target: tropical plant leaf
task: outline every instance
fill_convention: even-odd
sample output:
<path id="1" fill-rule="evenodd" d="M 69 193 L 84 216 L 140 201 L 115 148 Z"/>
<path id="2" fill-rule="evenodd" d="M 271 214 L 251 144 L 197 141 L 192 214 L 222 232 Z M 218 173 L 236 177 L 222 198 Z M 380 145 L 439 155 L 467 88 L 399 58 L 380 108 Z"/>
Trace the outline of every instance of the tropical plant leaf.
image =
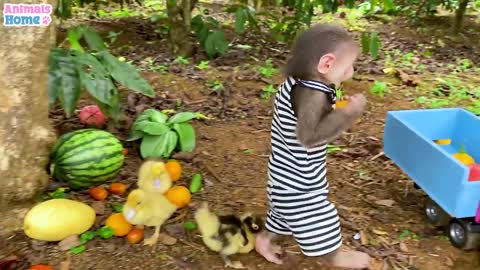
<path id="1" fill-rule="evenodd" d="M 118 122 L 120 118 L 120 99 L 118 93 L 119 92 L 115 92 L 112 97 L 110 103 L 111 104 L 105 104 L 101 102 L 94 98 L 96 100 L 97 104 L 100 108 L 105 114 L 113 119 L 115 123 L 119 123 Z"/>
<path id="2" fill-rule="evenodd" d="M 93 55 L 86 53 L 82 53 L 76 52 L 76 59 L 78 67 L 78 71 L 80 75 L 81 83 L 93 97 L 102 103 L 106 104 L 113 107 L 112 100 L 113 96 L 116 94 L 117 90 L 115 86 L 112 81 L 108 72 L 105 68 Z"/>
<path id="3" fill-rule="evenodd" d="M 151 110 L 149 114 L 150 118 L 151 121 L 163 124 L 167 122 L 168 118 L 168 116 L 167 115 L 163 113 L 153 109 L 148 109 Z"/>
<path id="4" fill-rule="evenodd" d="M 223 32 L 219 31 L 213 31 L 207 38 L 205 42 L 205 49 L 207 54 L 210 58 L 214 57 L 219 54 L 222 55 L 225 53 L 228 48 L 228 43 L 225 38 L 225 34 Z"/>
<path id="5" fill-rule="evenodd" d="M 67 38 L 70 44 L 71 49 L 79 51 L 83 53 L 84 51 L 83 47 L 80 45 L 79 41 L 81 38 L 83 33 L 83 29 L 79 27 L 75 27 L 68 30 Z"/>
<path id="6" fill-rule="evenodd" d="M 190 124 L 186 123 L 176 123 L 173 125 L 173 129 L 177 132 L 179 139 L 180 148 L 182 152 L 190 152 L 194 150 L 196 141 L 195 134 L 195 132 L 193 128 Z"/>
<path id="7" fill-rule="evenodd" d="M 244 8 L 243 7 L 239 7 L 235 13 L 235 31 L 238 33 L 243 33 L 245 30 L 245 26 L 247 19 L 246 12 Z"/>
<path id="8" fill-rule="evenodd" d="M 144 135 L 143 131 L 137 130 L 132 129 L 129 135 L 126 140 L 127 141 L 134 141 L 139 139 L 143 137 Z"/>
<path id="9" fill-rule="evenodd" d="M 100 35 L 94 30 L 88 27 L 86 27 L 84 31 L 83 35 L 90 49 L 97 51 L 102 51 L 106 49 L 105 43 L 104 42 Z"/>
<path id="10" fill-rule="evenodd" d="M 365 32 L 362 32 L 361 36 L 362 52 L 363 54 L 368 55 L 370 51 L 370 38 L 369 33 Z"/>
<path id="11" fill-rule="evenodd" d="M 150 84 L 146 80 L 141 77 L 136 68 L 128 63 L 120 61 L 115 57 L 106 51 L 102 51 L 99 55 L 101 60 L 109 74 L 118 82 L 128 88 L 136 92 L 138 92 L 150 97 L 152 97 L 156 94 Z"/>
<path id="12" fill-rule="evenodd" d="M 170 130 L 170 129 L 167 125 L 155 122 L 146 121 L 141 123 L 145 123 L 142 127 L 141 131 L 150 135 L 162 135 Z"/>
<path id="13" fill-rule="evenodd" d="M 178 136 L 176 132 L 172 130 L 169 131 L 163 135 L 161 135 L 165 137 L 166 144 L 166 148 L 163 154 L 164 159 L 165 158 L 169 158 L 172 152 L 176 147 L 178 142 Z"/>
<path id="14" fill-rule="evenodd" d="M 144 136 L 141 143 L 140 150 L 141 154 L 143 158 L 152 157 L 161 157 L 166 148 L 166 145 L 167 141 L 165 140 L 165 136 L 144 135 Z"/>
<path id="15" fill-rule="evenodd" d="M 379 34 L 375 32 L 371 34 L 370 41 L 370 52 L 373 59 L 378 59 L 380 47 L 381 45 L 380 39 L 378 35 Z"/>
<path id="16" fill-rule="evenodd" d="M 169 119 L 167 123 L 170 124 L 181 123 L 186 122 L 192 119 L 197 118 L 197 114 L 192 112 L 181 112 L 176 114 Z"/>
<path id="17" fill-rule="evenodd" d="M 49 57 L 48 86 L 49 104 L 52 105 L 56 101 L 57 97 L 64 108 L 67 118 L 72 116 L 80 96 L 80 82 L 75 63 L 75 59 L 71 55 L 68 49 L 55 48 L 50 51 Z"/>

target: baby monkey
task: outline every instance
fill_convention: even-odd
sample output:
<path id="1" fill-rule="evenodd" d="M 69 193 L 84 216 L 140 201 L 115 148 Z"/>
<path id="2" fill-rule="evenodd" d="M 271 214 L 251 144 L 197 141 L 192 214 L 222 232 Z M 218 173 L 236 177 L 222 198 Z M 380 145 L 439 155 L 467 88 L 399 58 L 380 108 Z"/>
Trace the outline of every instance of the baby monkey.
<path id="1" fill-rule="evenodd" d="M 256 241 L 256 250 L 269 261 L 279 264 L 285 263 L 277 255 L 283 251 L 272 242 L 280 236 L 293 236 L 305 256 L 324 258 L 327 263 L 337 267 L 359 269 L 369 268 L 370 258 L 366 253 L 342 249 L 342 239 L 339 218 L 334 205 L 328 201 L 328 184 L 326 178 L 326 144 L 336 139 L 355 122 L 365 109 L 366 99 L 361 93 L 350 97 L 346 106 L 334 109 L 336 98 L 335 88 L 353 76 L 353 65 L 360 52 L 359 47 L 350 35 L 341 27 L 330 24 L 316 24 L 301 34 L 295 42 L 285 70 L 288 79 L 281 85 L 275 97 L 275 101 L 271 135 L 272 152 L 269 161 L 268 186 L 269 208 L 265 225 L 267 230 L 259 234 Z"/>

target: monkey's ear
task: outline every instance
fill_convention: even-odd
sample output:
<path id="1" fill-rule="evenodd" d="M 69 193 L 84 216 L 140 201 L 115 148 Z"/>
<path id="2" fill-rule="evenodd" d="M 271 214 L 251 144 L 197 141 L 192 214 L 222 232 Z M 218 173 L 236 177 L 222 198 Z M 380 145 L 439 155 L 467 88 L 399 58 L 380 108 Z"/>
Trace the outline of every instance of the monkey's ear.
<path id="1" fill-rule="evenodd" d="M 317 71 L 322 74 L 325 74 L 329 72 L 333 65 L 333 63 L 335 59 L 335 55 L 331 53 L 330 53 L 323 55 L 319 60 L 319 61 L 317 65 Z"/>

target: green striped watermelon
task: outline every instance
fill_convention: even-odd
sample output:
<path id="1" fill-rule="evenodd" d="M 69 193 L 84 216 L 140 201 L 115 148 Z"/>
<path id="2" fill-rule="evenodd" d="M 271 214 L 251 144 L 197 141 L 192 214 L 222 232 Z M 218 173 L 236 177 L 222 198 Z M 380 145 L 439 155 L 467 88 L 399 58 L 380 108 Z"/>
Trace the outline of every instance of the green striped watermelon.
<path id="1" fill-rule="evenodd" d="M 50 173 L 56 180 L 67 182 L 73 189 L 86 188 L 100 184 L 113 177 L 118 173 L 124 162 L 123 147 L 119 140 L 110 133 L 102 130 L 94 129 L 82 129 L 62 135 L 54 146 L 50 155 Z"/>

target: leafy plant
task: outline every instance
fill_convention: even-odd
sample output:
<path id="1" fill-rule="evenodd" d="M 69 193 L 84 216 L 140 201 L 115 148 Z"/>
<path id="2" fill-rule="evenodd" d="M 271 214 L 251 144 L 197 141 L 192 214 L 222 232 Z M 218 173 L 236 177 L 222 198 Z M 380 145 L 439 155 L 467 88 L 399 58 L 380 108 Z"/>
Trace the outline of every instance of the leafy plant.
<path id="1" fill-rule="evenodd" d="M 258 22 L 256 21 L 254 13 L 254 9 L 248 6 L 244 6 L 232 5 L 225 10 L 229 13 L 235 13 L 235 32 L 240 34 L 245 32 L 247 28 L 247 26 L 249 26 L 254 29 L 259 30 Z"/>
<path id="2" fill-rule="evenodd" d="M 467 106 L 467 110 L 477 115 L 480 115 L 480 100 L 477 100 L 472 103 L 474 104 L 468 107 Z"/>
<path id="3" fill-rule="evenodd" d="M 387 88 L 387 84 L 384 82 L 375 81 L 374 84 L 370 90 L 370 94 L 371 93 L 383 98 L 388 89 Z"/>
<path id="4" fill-rule="evenodd" d="M 379 52 L 381 44 L 380 37 L 379 39 L 378 33 L 374 32 L 371 33 L 363 32 L 361 36 L 362 50 L 363 54 L 368 55 L 369 53 L 374 60 L 378 59 L 379 56 Z"/>
<path id="5" fill-rule="evenodd" d="M 273 85 L 268 85 L 268 86 L 263 88 L 261 97 L 264 99 L 268 99 L 274 94 L 278 91 L 277 90 Z"/>
<path id="6" fill-rule="evenodd" d="M 219 80 L 211 80 L 209 81 L 210 87 L 211 87 L 213 91 L 217 91 L 225 89 L 224 88 L 224 87 L 223 83 Z"/>
<path id="7" fill-rule="evenodd" d="M 107 38 L 110 40 L 110 44 L 111 44 L 115 43 L 118 37 L 123 31 L 117 32 L 109 31 Z"/>
<path id="8" fill-rule="evenodd" d="M 147 109 L 138 117 L 134 123 L 129 137 L 126 141 L 134 141 L 142 138 L 140 151 L 143 158 L 152 157 L 161 157 L 168 158 L 176 148 L 183 152 L 191 152 L 195 147 L 196 142 L 194 128 L 188 123 L 191 119 L 198 118 L 205 118 L 202 114 L 190 112 L 181 112 L 169 117 L 166 114 L 153 109 Z"/>
<path id="9" fill-rule="evenodd" d="M 261 75 L 267 78 L 269 78 L 278 73 L 278 69 L 277 69 L 274 67 L 271 59 L 267 59 L 265 62 L 265 65 L 261 67 L 259 67 L 259 71 Z"/>
<path id="10" fill-rule="evenodd" d="M 189 60 L 181 56 L 177 57 L 174 61 L 176 63 L 182 64 L 183 65 L 187 65 L 189 64 Z"/>
<path id="11" fill-rule="evenodd" d="M 203 70 L 207 69 L 211 66 L 209 66 L 209 61 L 201 61 L 197 66 L 198 69 Z"/>
<path id="12" fill-rule="evenodd" d="M 85 26 L 79 26 L 68 30 L 68 39 L 71 49 L 59 48 L 55 48 L 51 49 L 49 57 L 48 98 L 50 107 L 58 100 L 64 109 L 67 117 L 71 117 L 77 105 L 82 89 L 86 89 L 96 102 L 104 113 L 109 116 L 117 123 L 120 112 L 119 102 L 120 102 L 118 90 L 116 85 L 119 84 L 136 92 L 152 97 L 154 96 L 155 92 L 147 81 L 141 77 L 135 68 L 129 64 L 119 60 L 108 52 L 105 44 L 98 33 Z M 79 42 L 83 38 L 86 42 L 91 52 L 86 52 Z"/>
<path id="13" fill-rule="evenodd" d="M 192 20 L 192 28 L 196 34 L 196 35 L 199 40 L 201 45 L 205 50 L 209 58 L 213 58 L 225 54 L 229 46 L 224 33 L 221 29 L 220 23 L 212 17 L 208 16 L 204 19 L 202 15 L 196 15 Z"/>

